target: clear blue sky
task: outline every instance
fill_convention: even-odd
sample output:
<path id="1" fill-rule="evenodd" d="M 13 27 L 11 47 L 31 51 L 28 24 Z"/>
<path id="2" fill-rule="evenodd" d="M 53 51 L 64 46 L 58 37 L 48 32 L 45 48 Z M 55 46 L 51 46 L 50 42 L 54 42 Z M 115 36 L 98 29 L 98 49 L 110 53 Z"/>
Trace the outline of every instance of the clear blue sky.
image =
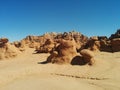
<path id="1" fill-rule="evenodd" d="M 119 28 L 120 28 L 120 0 L 0 0 L 0 37 L 6 37 L 10 39 L 10 41 L 19 40 L 23 38 L 28 35 L 40 35 L 46 32 L 61 32 L 75 30 L 84 34 L 88 36 L 99 35 L 106 35 L 108 36 L 113 33 Z"/>

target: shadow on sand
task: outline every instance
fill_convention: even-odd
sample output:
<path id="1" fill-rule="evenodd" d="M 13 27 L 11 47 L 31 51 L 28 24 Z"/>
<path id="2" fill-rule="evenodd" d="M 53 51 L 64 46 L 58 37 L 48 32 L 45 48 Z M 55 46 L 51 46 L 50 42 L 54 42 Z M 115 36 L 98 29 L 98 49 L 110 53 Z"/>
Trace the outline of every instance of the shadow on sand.
<path id="1" fill-rule="evenodd" d="M 46 61 L 42 61 L 44 62 L 38 62 L 38 64 L 47 64 L 49 62 Z"/>
<path id="2" fill-rule="evenodd" d="M 88 63 L 84 61 L 83 57 L 79 56 L 76 56 L 72 59 L 71 64 L 72 65 L 86 65 Z"/>

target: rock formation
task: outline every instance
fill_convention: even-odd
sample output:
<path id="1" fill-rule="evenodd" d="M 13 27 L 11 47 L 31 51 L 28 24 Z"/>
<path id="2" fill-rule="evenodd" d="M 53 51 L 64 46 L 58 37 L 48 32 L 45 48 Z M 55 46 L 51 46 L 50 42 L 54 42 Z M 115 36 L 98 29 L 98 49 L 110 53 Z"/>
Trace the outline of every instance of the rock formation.
<path id="1" fill-rule="evenodd" d="M 111 35 L 109 38 L 111 40 L 116 38 L 120 38 L 120 29 L 118 29 L 116 33 Z"/>
<path id="2" fill-rule="evenodd" d="M 8 58 L 17 56 L 20 52 L 21 51 L 23 51 L 28 48 L 35 48 L 36 53 L 50 53 L 50 55 L 47 60 L 46 62 L 55 63 L 61 64 L 66 63 L 74 65 L 84 65 L 88 63 L 89 65 L 93 65 L 95 61 L 94 58 L 94 53 L 91 51 L 99 51 L 112 52 L 116 52 L 120 51 L 120 29 L 118 29 L 116 33 L 111 35 L 108 39 L 106 36 L 94 36 L 89 38 L 78 32 L 72 31 L 73 32 L 55 33 L 47 33 L 43 35 L 39 36 L 28 36 L 22 40 L 21 41 L 17 41 L 12 43 L 9 43 L 9 40 L 6 38 L 0 38 L 0 59 Z"/>
<path id="3" fill-rule="evenodd" d="M 39 47 L 36 48 L 36 52 L 39 53 L 50 53 L 54 48 L 55 44 L 53 40 L 51 39 L 46 39 L 45 43 Z"/>
<path id="4" fill-rule="evenodd" d="M 91 51 L 87 49 L 84 49 L 80 51 L 81 56 L 82 54 L 83 60 L 84 62 L 90 64 L 88 65 L 93 65 L 95 62 L 94 57 L 94 53 Z"/>
<path id="5" fill-rule="evenodd" d="M 74 39 L 69 40 L 65 40 L 63 39 L 59 41 L 60 44 L 58 45 L 48 58 L 46 62 L 46 63 L 50 63 L 65 64 L 80 65 L 84 65 L 88 63 L 89 65 L 93 65 L 94 63 L 95 62 L 93 56 L 94 58 L 94 55 L 92 51 L 88 50 L 83 50 L 79 53 L 77 52 L 76 47 L 76 43 Z M 81 52 L 81 56 L 80 54 Z"/>
<path id="6" fill-rule="evenodd" d="M 73 65 L 83 65 L 88 63 L 89 65 L 93 65 L 95 61 L 94 58 L 94 53 L 91 51 L 98 51 L 113 52 L 120 51 L 120 37 L 119 39 L 120 30 L 119 30 L 114 34 L 110 36 L 112 37 L 108 38 L 105 36 L 98 36 L 90 37 L 89 39 L 83 35 L 79 33 L 73 32 L 68 32 L 70 33 L 64 32 L 66 33 L 56 35 L 56 36 L 53 41 L 55 43 L 54 46 L 51 51 L 52 52 L 50 56 L 48 57 L 47 62 L 56 63 L 61 63 L 59 64 L 66 63 L 71 63 Z M 48 44 L 44 44 L 45 47 Z M 80 51 L 80 55 L 79 53 Z"/>
<path id="7" fill-rule="evenodd" d="M 48 46 L 48 44 L 46 44 L 46 41 L 50 40 L 51 42 L 52 40 L 52 44 L 53 42 L 56 46 L 57 45 L 60 43 L 58 41 L 62 39 L 67 40 L 69 40 L 74 39 L 76 43 L 76 49 L 79 50 L 80 50 L 81 46 L 86 42 L 87 42 L 88 38 L 80 33 L 74 31 L 70 32 L 64 32 L 63 34 L 61 33 L 55 34 L 57 33 L 48 33 L 42 36 L 40 37 L 42 38 L 38 38 L 40 39 L 36 41 L 40 41 L 36 43 L 40 43 L 40 46 L 36 46 L 38 47 L 36 49 L 37 53 L 42 53 L 40 52 L 45 53 L 43 52 L 47 53 L 51 51 L 49 50 L 45 50 L 45 48 L 49 47 L 50 48 L 51 48 L 55 49 L 52 47 L 54 47 L 53 43 L 50 47 L 50 45 Z M 27 41 L 29 41 L 29 45 L 31 43 L 31 39 L 29 39 L 27 37 Z M 30 38 L 30 36 L 28 37 Z"/>
<path id="8" fill-rule="evenodd" d="M 120 38 L 115 38 L 117 39 L 112 39 L 111 42 L 112 51 L 115 52 L 116 52 L 120 51 Z"/>
<path id="9" fill-rule="evenodd" d="M 100 41 L 99 41 L 97 36 L 93 36 L 95 37 L 90 37 L 90 38 L 87 42 L 83 48 L 84 50 L 84 48 L 87 49 L 94 51 L 99 51 L 100 49 Z"/>
<path id="10" fill-rule="evenodd" d="M 101 51 L 112 52 L 111 43 L 111 41 L 105 36 L 97 36 L 99 37 L 95 36 L 94 37 L 90 37 L 90 38 L 85 45 L 84 48 L 87 49 L 94 51 Z"/>
<path id="11" fill-rule="evenodd" d="M 110 39 L 111 43 L 112 52 L 116 52 L 120 51 L 120 29 L 118 29 L 116 33 L 111 35 L 109 39 Z"/>
<path id="12" fill-rule="evenodd" d="M 78 55 L 77 50 L 76 52 L 75 41 L 73 40 L 66 40 L 62 39 L 60 42 L 59 40 L 60 44 L 56 47 L 54 52 L 52 52 L 47 61 L 53 63 L 57 63 L 61 64 L 66 63 L 70 63 L 73 57 L 76 57 L 74 56 Z"/>
<path id="13" fill-rule="evenodd" d="M 18 49 L 17 47 L 16 49 L 16 47 L 7 41 L 10 41 L 6 38 L 1 38 L 0 41 L 0 59 L 8 58 L 17 56 L 20 52 Z"/>

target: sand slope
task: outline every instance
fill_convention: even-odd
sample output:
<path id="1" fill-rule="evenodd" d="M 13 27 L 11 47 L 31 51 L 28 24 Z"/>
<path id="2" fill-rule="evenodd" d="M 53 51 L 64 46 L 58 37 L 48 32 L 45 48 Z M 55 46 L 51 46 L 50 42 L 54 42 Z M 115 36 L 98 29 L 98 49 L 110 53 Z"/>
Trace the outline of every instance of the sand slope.
<path id="1" fill-rule="evenodd" d="M 96 62 L 94 66 L 87 66 L 89 65 L 81 66 L 64 65 L 48 64 L 40 64 L 40 62 L 45 61 L 48 55 L 50 54 L 33 54 L 34 49 L 27 49 L 24 53 L 15 58 L 14 58 L 7 60 L 0 61 L 0 90 L 45 90 L 90 90 L 120 90 L 120 52 L 112 53 L 100 52 L 102 53 L 96 53 L 95 60 L 96 58 Z"/>

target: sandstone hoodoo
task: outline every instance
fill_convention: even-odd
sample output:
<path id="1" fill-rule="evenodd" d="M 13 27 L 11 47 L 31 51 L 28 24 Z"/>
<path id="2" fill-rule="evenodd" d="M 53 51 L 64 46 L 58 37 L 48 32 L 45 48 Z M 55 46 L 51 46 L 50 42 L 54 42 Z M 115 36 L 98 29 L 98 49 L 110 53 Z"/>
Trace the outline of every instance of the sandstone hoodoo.
<path id="1" fill-rule="evenodd" d="M 90 37 L 90 38 L 87 42 L 83 48 L 88 49 L 94 51 L 100 51 L 100 41 L 99 41 L 97 36 L 92 36 L 94 37 Z"/>
<path id="2" fill-rule="evenodd" d="M 18 49 L 19 48 L 17 48 L 12 44 L 7 41 L 10 41 L 6 38 L 1 38 L 0 41 L 0 59 L 8 58 L 17 56 L 20 52 Z"/>
<path id="3" fill-rule="evenodd" d="M 94 53 L 91 51 L 87 49 L 84 49 L 80 51 L 80 55 L 81 54 L 83 58 L 81 58 L 85 61 L 83 62 L 90 64 L 88 65 L 93 65 L 95 62 L 94 57 Z"/>
<path id="4" fill-rule="evenodd" d="M 6 38 L 1 38 L 0 41 L 0 43 L 3 43 L 4 44 L 8 42 L 9 40 Z"/>
<path id="5" fill-rule="evenodd" d="M 49 39 L 54 40 L 55 36 L 56 38 L 56 33 L 46 33 L 46 34 L 39 36 L 30 36 L 30 35 L 23 39 L 22 42 L 24 42 L 24 46 L 26 46 L 32 48 L 36 48 L 37 47 L 38 48 L 44 44 L 45 44 L 46 40 Z"/>
<path id="6" fill-rule="evenodd" d="M 20 41 L 12 42 L 14 43 L 10 44 L 7 46 L 9 40 L 6 38 L 1 38 L 0 41 L 0 48 L 2 52 L 5 52 L 6 49 L 5 48 L 10 46 L 11 45 L 15 46 L 20 51 L 24 51 L 26 47 L 33 48 L 35 48 L 36 53 L 53 53 L 52 57 L 55 56 L 57 56 L 57 58 L 61 56 L 65 56 L 67 56 L 62 53 L 66 52 L 65 53 L 70 51 L 69 56 L 67 53 L 68 57 L 64 57 L 64 58 L 68 58 L 68 61 L 70 61 L 70 58 L 74 58 L 73 57 L 70 50 L 72 50 L 75 52 L 73 53 L 78 53 L 83 49 L 88 49 L 92 51 L 99 51 L 112 52 L 116 52 L 120 51 L 120 32 L 119 28 L 115 34 L 113 34 L 108 38 L 105 36 L 94 36 L 89 38 L 82 34 L 78 32 L 72 31 L 73 32 L 56 33 L 47 33 L 43 35 L 39 36 L 28 36 L 22 40 Z M 53 52 L 56 51 L 57 53 Z M 64 49 L 62 48 L 63 46 L 64 48 Z M 73 49 L 74 47 L 74 51 Z M 4 56 L 3 54 L 2 56 Z M 59 55 L 56 55 L 57 54 Z M 63 57 L 61 58 L 62 59 Z"/>
<path id="7" fill-rule="evenodd" d="M 116 33 L 111 35 L 109 39 L 110 39 L 111 43 L 112 52 L 116 52 L 120 51 L 120 29 L 118 29 Z"/>
<path id="8" fill-rule="evenodd" d="M 55 46 L 53 47 L 51 51 L 52 51 L 50 56 L 48 57 L 47 62 L 63 64 L 64 63 L 68 63 L 74 65 L 84 65 L 88 63 L 89 65 L 93 65 L 95 63 L 94 56 L 94 52 L 92 51 L 98 51 L 113 52 L 120 51 L 120 43 L 119 34 L 118 36 L 119 32 L 118 30 L 115 34 L 116 36 L 116 33 L 118 37 L 113 39 L 110 39 L 105 36 L 98 36 L 90 37 L 89 39 L 83 35 L 79 34 L 81 33 L 71 32 L 68 33 L 66 32 L 62 34 L 59 34 L 53 41 Z M 57 46 L 56 44 L 57 42 Z M 80 51 L 80 55 L 79 53 Z"/>
<path id="9" fill-rule="evenodd" d="M 52 52 L 50 56 L 49 56 L 47 61 L 53 63 L 63 64 L 64 63 L 70 63 L 73 57 L 76 57 L 74 56 L 79 55 L 76 50 L 76 46 L 74 45 L 76 44 L 74 40 L 75 39 L 69 40 L 65 40 L 63 39 L 59 41 L 59 45 L 53 50 L 56 50 Z"/>
<path id="10" fill-rule="evenodd" d="M 4 47 L 5 45 L 9 40 L 6 38 L 1 38 L 0 41 L 0 48 Z"/>
<path id="11" fill-rule="evenodd" d="M 50 53 L 53 49 L 55 45 L 54 41 L 51 39 L 46 39 L 45 43 L 39 47 L 37 49 L 36 47 L 36 52 L 39 53 Z"/>
<path id="12" fill-rule="evenodd" d="M 88 49 L 94 51 L 99 51 L 112 52 L 116 52 L 120 51 L 120 46 L 119 48 L 120 44 L 120 39 L 119 41 L 120 38 L 116 38 L 110 39 L 105 36 L 99 36 L 97 37 L 91 37 L 87 42 L 83 48 Z M 110 38 L 112 38 L 111 36 Z"/>
<path id="13" fill-rule="evenodd" d="M 115 34 L 113 34 L 109 37 L 110 41 L 111 39 L 120 38 L 120 29 L 118 29 Z"/>
<path id="14" fill-rule="evenodd" d="M 79 51 L 82 46 L 83 45 L 87 42 L 88 38 L 80 33 L 78 32 L 73 31 L 71 32 L 64 32 L 63 34 L 61 33 L 55 34 L 57 33 L 48 33 L 42 36 L 42 37 L 44 37 L 39 40 L 43 42 L 38 42 L 36 43 L 40 43 L 40 47 L 39 45 L 36 49 L 37 53 L 48 53 L 52 50 L 50 49 L 55 49 L 54 45 L 55 46 L 59 44 L 59 42 L 58 41 L 62 39 L 67 40 L 69 40 L 74 39 L 76 43 L 76 45 L 75 45 L 77 50 Z M 47 50 L 48 47 L 50 50 Z M 29 42 L 31 42 L 30 39 Z M 46 43 L 49 42 L 51 43 Z"/>
<path id="15" fill-rule="evenodd" d="M 61 39 L 63 40 L 59 40 L 59 44 L 54 50 L 48 58 L 46 62 L 46 63 L 50 63 L 65 64 L 80 65 L 84 65 L 86 64 L 93 65 L 94 63 L 95 62 L 93 56 L 94 58 L 94 53 L 92 51 L 85 49 L 84 49 L 79 53 L 77 52 L 76 47 L 76 43 L 74 39 L 68 40 L 67 40 Z"/>
<path id="16" fill-rule="evenodd" d="M 115 38 L 117 39 L 112 39 L 111 42 L 112 51 L 115 52 L 116 52 L 120 51 L 120 38 Z"/>

